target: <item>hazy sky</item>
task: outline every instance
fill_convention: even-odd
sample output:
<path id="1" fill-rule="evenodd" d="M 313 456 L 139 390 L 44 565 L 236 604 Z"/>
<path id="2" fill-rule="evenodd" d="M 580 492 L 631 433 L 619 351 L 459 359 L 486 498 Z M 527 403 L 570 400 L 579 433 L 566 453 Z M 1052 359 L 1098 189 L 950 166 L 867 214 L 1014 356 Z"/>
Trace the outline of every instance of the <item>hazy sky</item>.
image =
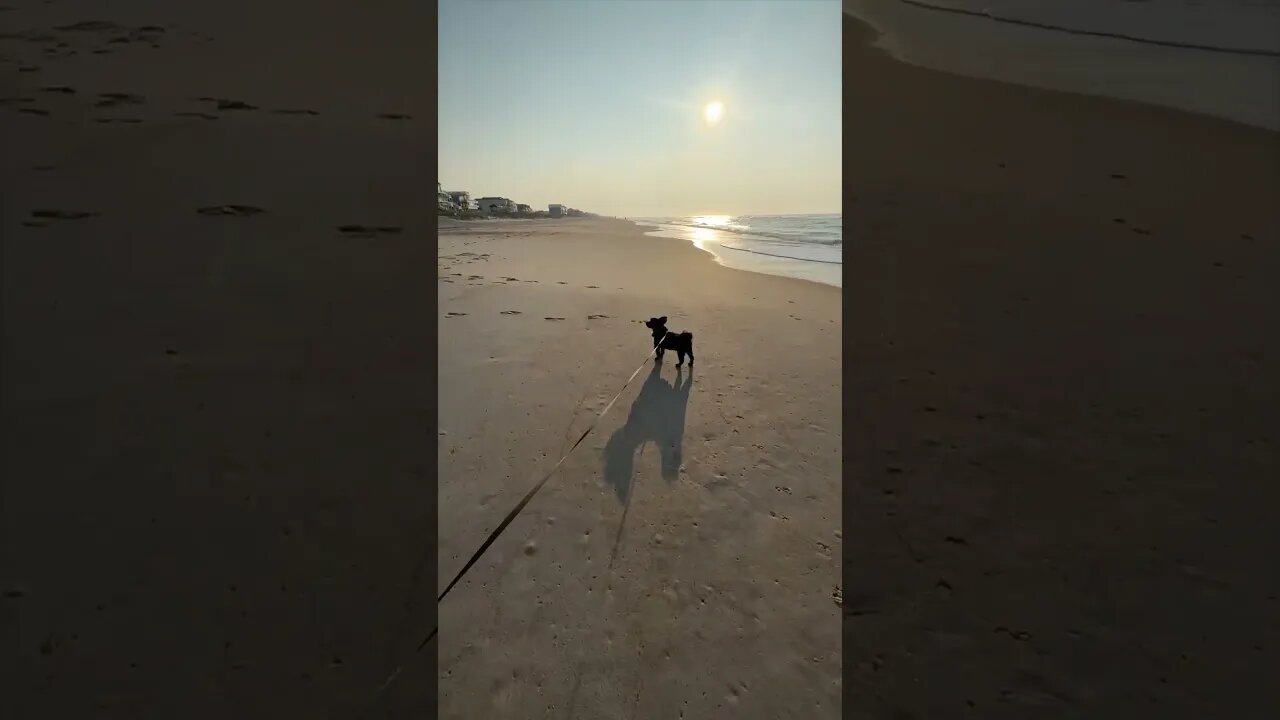
<path id="1" fill-rule="evenodd" d="M 473 197 L 496 195 L 543 209 L 554 202 L 604 214 L 629 217 L 701 214 L 764 214 L 840 212 L 841 176 L 841 6 L 839 1 L 723 2 L 712 0 L 566 0 L 439 0 L 439 179 L 447 189 L 469 190 Z M 710 125 L 703 116 L 706 104 L 719 100 L 724 108 L 720 122 Z"/>

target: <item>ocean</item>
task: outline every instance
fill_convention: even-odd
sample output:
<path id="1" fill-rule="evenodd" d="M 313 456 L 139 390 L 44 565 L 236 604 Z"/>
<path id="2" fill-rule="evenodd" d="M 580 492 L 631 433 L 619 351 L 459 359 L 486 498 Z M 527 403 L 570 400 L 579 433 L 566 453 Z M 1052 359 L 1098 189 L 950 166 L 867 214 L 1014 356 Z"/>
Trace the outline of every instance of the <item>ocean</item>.
<path id="1" fill-rule="evenodd" d="M 797 278 L 841 287 L 842 261 L 842 216 L 838 214 L 805 214 L 797 215 L 694 216 L 671 218 L 630 218 L 639 225 L 654 228 L 649 235 L 687 240 L 699 248 L 713 255 L 720 264 L 731 268 Z"/>

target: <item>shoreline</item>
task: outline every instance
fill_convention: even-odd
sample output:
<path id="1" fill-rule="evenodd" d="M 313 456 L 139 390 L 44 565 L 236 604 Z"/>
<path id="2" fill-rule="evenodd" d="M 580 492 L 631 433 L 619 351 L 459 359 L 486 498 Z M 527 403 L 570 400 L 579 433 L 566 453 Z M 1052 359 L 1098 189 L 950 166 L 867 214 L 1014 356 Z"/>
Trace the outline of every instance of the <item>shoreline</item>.
<path id="1" fill-rule="evenodd" d="M 984 18 L 993 22 L 1029 27 L 1085 37 L 1102 37 L 1137 43 L 1184 49 L 1189 49 L 1228 54 L 1280 57 L 1280 50 L 1272 49 L 1248 48 L 1213 45 L 1136 36 L 1118 32 L 1069 27 L 1062 25 L 997 15 L 988 11 L 941 5 L 915 0 L 896 0 L 901 3 L 935 11 Z"/>
<path id="2" fill-rule="evenodd" d="M 734 271 L 755 273 L 833 287 L 839 289 L 843 286 L 837 283 L 811 277 L 804 277 L 797 274 L 789 274 L 776 269 L 768 270 L 770 260 L 754 264 L 725 261 L 725 257 L 703 245 L 700 241 L 682 237 L 670 231 L 655 228 L 643 233 L 649 237 L 670 239 L 689 244 L 707 255 L 720 266 Z M 789 258 L 785 256 L 774 256 L 754 251 L 726 246 L 718 242 L 712 242 L 711 245 L 731 251 L 789 260 L 804 264 L 813 263 L 842 266 L 842 263 L 828 263 L 800 258 Z"/>
<path id="3" fill-rule="evenodd" d="M 485 232 L 484 223 L 514 223 L 583 222 L 602 221 L 624 223 L 634 227 L 644 237 L 675 241 L 682 245 L 689 246 L 707 256 L 719 267 L 737 272 L 745 272 L 815 284 L 840 290 L 842 286 L 836 282 L 794 275 L 774 270 L 760 269 L 767 266 L 764 262 L 757 265 L 727 263 L 713 250 L 707 248 L 698 240 L 682 236 L 654 225 L 627 218 L 583 218 L 579 219 L 527 218 L 481 218 L 461 220 L 455 218 L 439 217 L 438 228 L 443 231 L 465 229 L 474 224 L 478 232 Z M 794 260 L 798 263 L 812 263 L 826 265 L 838 265 L 842 267 L 842 263 L 837 263 L 782 256 L 769 256 L 774 258 Z M 761 255 L 765 253 L 725 246 L 717 241 L 710 243 L 735 252 Z"/>
<path id="4" fill-rule="evenodd" d="M 988 79 L 1026 87 L 1111 99 L 1175 110 L 1280 133 L 1280 52 L 1256 54 L 1177 47 L 1178 43 L 1115 37 L 1104 32 L 1078 31 L 1039 26 L 1033 22 L 992 16 L 982 12 L 904 0 L 843 0 L 843 13 L 877 29 L 879 36 L 872 42 L 901 62 L 962 77 Z"/>
<path id="5" fill-rule="evenodd" d="M 842 262 L 828 261 L 773 254 L 725 244 L 722 240 L 722 233 L 712 228 L 691 229 L 658 221 L 644 222 L 629 220 L 640 228 L 646 236 L 676 240 L 689 244 L 710 256 L 720 267 L 745 272 L 750 272 L 820 284 L 840 289 L 842 285 Z M 703 238 L 696 237 L 697 230 L 708 236 Z M 728 254 L 720 254 L 719 249 L 727 250 Z M 750 256 L 769 259 L 754 259 Z"/>

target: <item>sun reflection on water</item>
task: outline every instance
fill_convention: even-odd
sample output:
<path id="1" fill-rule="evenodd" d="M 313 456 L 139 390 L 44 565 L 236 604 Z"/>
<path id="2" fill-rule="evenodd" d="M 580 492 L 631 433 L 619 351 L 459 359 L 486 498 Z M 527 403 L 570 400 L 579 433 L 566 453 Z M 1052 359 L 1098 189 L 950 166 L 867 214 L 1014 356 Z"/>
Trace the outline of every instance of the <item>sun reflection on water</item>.
<path id="1" fill-rule="evenodd" d="M 695 247 L 706 251 L 705 243 L 714 241 L 716 237 L 715 231 L 709 228 L 701 227 L 692 229 L 692 239 Z"/>
<path id="2" fill-rule="evenodd" d="M 707 215 L 705 216 L 697 216 L 694 218 L 695 222 L 701 225 L 712 226 L 720 226 L 727 225 L 731 219 L 731 216 L 719 215 Z"/>

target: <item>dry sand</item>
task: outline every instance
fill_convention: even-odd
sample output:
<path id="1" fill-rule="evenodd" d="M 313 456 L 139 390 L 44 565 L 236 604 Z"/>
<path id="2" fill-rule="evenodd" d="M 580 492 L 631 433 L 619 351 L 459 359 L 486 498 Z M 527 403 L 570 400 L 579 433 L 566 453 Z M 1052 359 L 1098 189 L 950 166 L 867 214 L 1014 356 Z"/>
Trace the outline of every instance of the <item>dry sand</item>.
<path id="1" fill-rule="evenodd" d="M 683 240 L 649 237 L 629 222 L 567 219 L 450 224 L 440 228 L 440 457 L 439 574 L 442 588 L 501 518 L 587 427 L 640 364 L 644 368 L 607 416 L 440 608 L 440 706 L 442 718 L 672 717 L 838 718 L 841 649 L 838 635 L 841 292 L 830 286 L 724 268 Z M 652 344 L 642 319 L 668 315 L 670 329 L 694 332 L 695 366 L 678 370 L 671 352 L 661 366 L 644 360 Z"/>
<path id="2" fill-rule="evenodd" d="M 846 279 L 846 503 L 845 713 L 855 718 L 1275 717 L 1280 711 L 1274 672 L 1280 653 L 1276 434 L 1280 424 L 1280 296 L 1274 283 L 1280 275 L 1280 134 L 1135 103 L 1051 92 L 953 76 L 899 63 L 869 46 L 870 28 L 845 17 Z"/>
<path id="3" fill-rule="evenodd" d="M 433 397 L 430 274 L 435 219 L 425 214 L 421 198 L 434 179 L 430 122 L 380 118 L 382 113 L 429 117 L 435 90 L 417 69 L 430 66 L 431 6 L 411 1 L 332 5 L 298 2 L 14 2 L 0 16 L 7 37 L 0 39 L 0 97 L 23 99 L 0 106 L 0 296 L 2 307 L 3 474 L 0 483 L 0 639 L 0 713 L 8 718 L 119 717 L 351 717 L 429 628 L 434 578 L 415 576 L 415 566 L 433 561 Z M 433 707 L 431 682 L 405 675 L 388 707 L 419 718 Z M 400 226 L 400 233 L 366 238 L 339 232 L 345 224 Z M 198 214 L 198 208 L 230 204 L 257 206 L 266 212 L 249 216 Z M 80 219 L 32 217 L 40 209 L 97 213 Z M 243 102 L 260 109 L 220 109 L 201 95 Z M 309 109 L 317 114 L 277 114 L 276 109 Z M 57 30 L 84 21 L 115 22 Z"/>

